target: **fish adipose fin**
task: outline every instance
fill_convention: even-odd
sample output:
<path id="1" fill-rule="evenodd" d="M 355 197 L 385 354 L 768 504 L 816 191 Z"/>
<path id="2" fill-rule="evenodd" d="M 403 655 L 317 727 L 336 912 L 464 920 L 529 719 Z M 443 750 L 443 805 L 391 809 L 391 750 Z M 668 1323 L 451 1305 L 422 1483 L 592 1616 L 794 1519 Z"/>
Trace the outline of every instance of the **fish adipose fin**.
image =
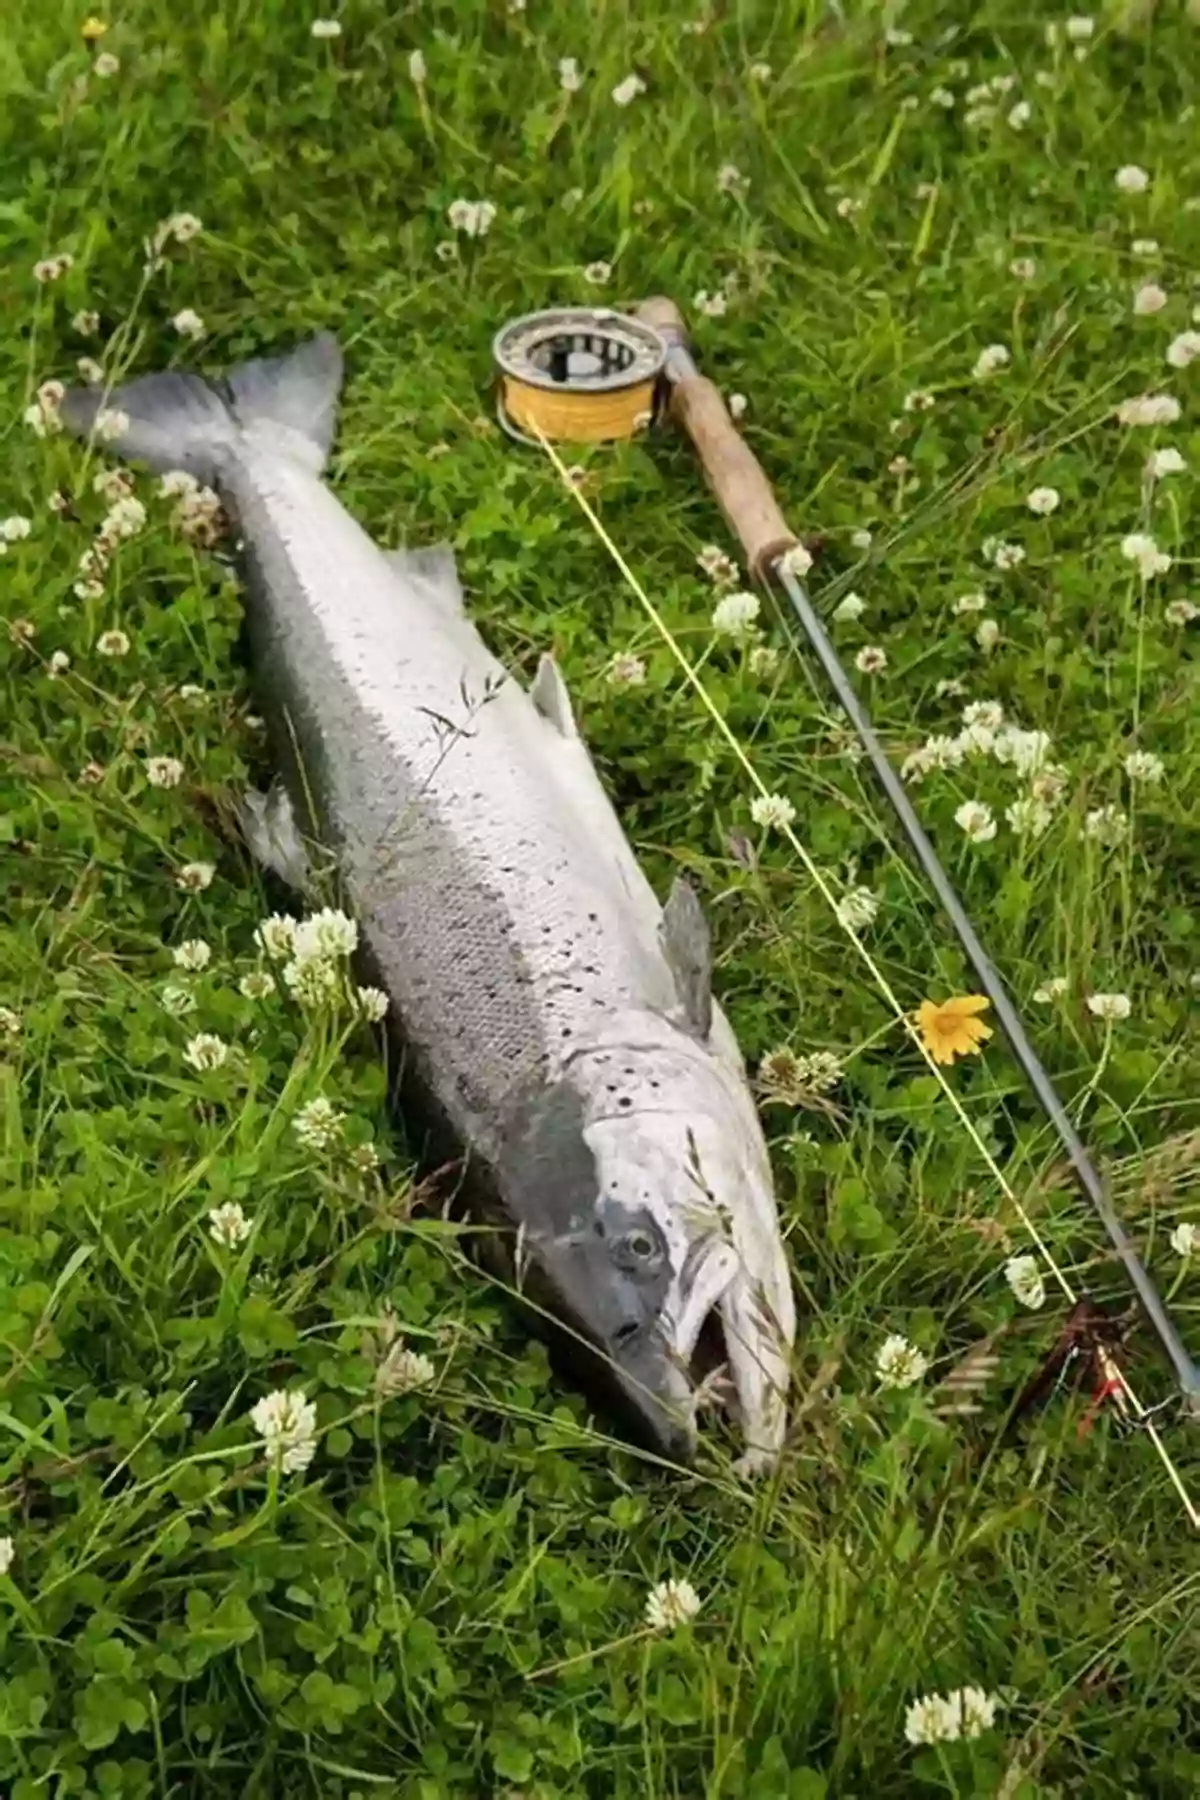
<path id="1" fill-rule="evenodd" d="M 238 807 L 238 820 L 248 849 L 256 862 L 269 869 L 300 894 L 307 894 L 312 886 L 312 872 L 289 796 L 281 782 L 275 781 L 265 794 L 253 789 L 247 790 Z"/>
<path id="2" fill-rule="evenodd" d="M 683 877 L 676 877 L 664 908 L 659 941 L 675 982 L 689 1030 L 700 1039 L 707 1039 L 712 1028 L 713 1006 L 711 987 L 711 942 L 708 926 L 695 891 Z"/>
<path id="3" fill-rule="evenodd" d="M 448 543 L 440 543 L 429 547 L 385 549 L 383 554 L 401 580 L 416 585 L 449 613 L 460 615 L 464 613 L 464 598 L 453 549 Z"/>
<path id="4" fill-rule="evenodd" d="M 540 660 L 537 672 L 530 690 L 530 697 L 537 711 L 566 739 L 577 739 L 579 735 L 566 685 L 553 656 L 545 653 Z"/>
<path id="5" fill-rule="evenodd" d="M 324 467 L 332 441 L 343 371 L 342 354 L 334 336 L 323 332 L 282 357 L 251 360 L 211 381 L 193 374 L 166 372 L 144 376 L 108 393 L 98 388 L 71 389 L 63 398 L 60 415 L 71 430 L 84 437 L 92 431 L 102 410 L 126 421 L 120 432 L 106 431 L 103 439 L 129 458 L 158 471 L 182 470 L 207 483 L 215 479 L 221 460 L 241 431 L 268 432 L 281 450 L 317 473 Z"/>

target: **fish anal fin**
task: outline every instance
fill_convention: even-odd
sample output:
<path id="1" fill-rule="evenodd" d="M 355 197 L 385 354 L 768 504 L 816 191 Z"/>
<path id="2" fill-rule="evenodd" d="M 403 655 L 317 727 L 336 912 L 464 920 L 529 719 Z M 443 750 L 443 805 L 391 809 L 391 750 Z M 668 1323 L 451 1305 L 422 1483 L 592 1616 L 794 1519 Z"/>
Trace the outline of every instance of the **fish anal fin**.
<path id="1" fill-rule="evenodd" d="M 265 794 L 252 788 L 244 794 L 238 807 L 238 819 L 246 845 L 255 861 L 275 874 L 298 893 L 307 895 L 313 887 L 313 873 L 292 803 L 282 782 L 275 780 Z"/>
<path id="2" fill-rule="evenodd" d="M 710 933 L 696 891 L 684 877 L 677 875 L 664 909 L 660 931 L 660 944 L 673 977 L 689 1030 L 703 1041 L 709 1037 L 713 1021 L 711 982 L 712 955 Z"/>
<path id="3" fill-rule="evenodd" d="M 536 675 L 530 689 L 530 697 L 537 711 L 566 739 L 575 740 L 579 735 L 565 682 L 553 656 L 547 653 L 541 657 Z"/>
<path id="4" fill-rule="evenodd" d="M 452 614 L 464 613 L 464 597 L 453 549 L 449 543 L 442 542 L 428 547 L 401 547 L 383 550 L 384 558 L 402 580 L 417 585 Z"/>

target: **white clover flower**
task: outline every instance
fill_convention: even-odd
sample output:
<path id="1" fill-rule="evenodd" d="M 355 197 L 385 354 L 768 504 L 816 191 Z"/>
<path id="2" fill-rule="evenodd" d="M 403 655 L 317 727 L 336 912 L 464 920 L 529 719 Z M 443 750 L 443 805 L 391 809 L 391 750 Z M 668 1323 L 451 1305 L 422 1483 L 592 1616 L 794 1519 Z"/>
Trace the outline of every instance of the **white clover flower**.
<path id="1" fill-rule="evenodd" d="M 15 1547 L 13 1538 L 9 1535 L 0 1536 L 0 1577 L 7 1577 L 12 1569 L 15 1558 Z"/>
<path id="2" fill-rule="evenodd" d="M 1151 183 L 1149 173 L 1143 168 L 1137 165 L 1125 165 L 1117 170 L 1114 180 L 1117 189 L 1124 193 L 1136 194 L 1145 192 Z"/>
<path id="3" fill-rule="evenodd" d="M 163 989 L 160 997 L 163 1008 L 173 1017 L 182 1017 L 196 1010 L 197 1004 L 196 998 L 190 989 L 178 983 L 168 983 Z"/>
<path id="4" fill-rule="evenodd" d="M 880 646 L 865 646 L 855 656 L 855 667 L 859 672 L 871 675 L 883 672 L 887 667 L 887 654 Z"/>
<path id="5" fill-rule="evenodd" d="M 273 914 L 260 922 L 254 933 L 255 942 L 271 958 L 282 958 L 291 954 L 295 940 L 296 921 L 288 915 Z"/>
<path id="6" fill-rule="evenodd" d="M 274 977 L 266 970 L 251 970 L 239 979 L 239 991 L 245 998 L 255 1001 L 267 998 L 274 992 L 276 985 Z"/>
<path id="7" fill-rule="evenodd" d="M 750 634 L 755 627 L 760 616 L 761 606 L 758 596 L 747 590 L 724 595 L 714 608 L 711 621 L 713 630 L 716 634 L 740 639 Z"/>
<path id="8" fill-rule="evenodd" d="M 1011 1258 L 1006 1262 L 1004 1271 L 1005 1277 L 1016 1299 L 1024 1306 L 1032 1310 L 1040 1309 L 1046 1300 L 1045 1282 L 1037 1258 L 1032 1255 L 1019 1255 Z"/>
<path id="9" fill-rule="evenodd" d="M 33 268 L 34 279 L 41 284 L 49 284 L 62 278 L 74 266 L 74 257 L 69 253 L 61 252 L 51 257 L 38 261 Z"/>
<path id="10" fill-rule="evenodd" d="M 993 565 L 999 570 L 1008 571 L 1018 566 L 1025 560 L 1026 552 L 1023 546 L 1017 543 L 1002 541 L 995 544 L 992 554 Z"/>
<path id="11" fill-rule="evenodd" d="M 968 704 L 963 710 L 962 715 L 963 724 L 968 727 L 980 726 L 994 732 L 1004 723 L 1004 711 L 1001 703 L 994 701 L 981 701 Z"/>
<path id="12" fill-rule="evenodd" d="M 93 434 L 103 442 L 115 442 L 129 430 L 130 423 L 129 416 L 119 408 L 103 407 L 96 414 L 93 425 Z"/>
<path id="13" fill-rule="evenodd" d="M 183 941 L 173 950 L 173 960 L 178 967 L 190 972 L 200 972 L 207 967 L 211 959 L 211 947 L 205 940 L 196 938 Z"/>
<path id="14" fill-rule="evenodd" d="M 1032 116 L 1032 106 L 1028 101 L 1022 100 L 1014 104 L 1007 116 L 1007 121 L 1010 127 L 1015 130 L 1022 130 Z"/>
<path id="15" fill-rule="evenodd" d="M 644 684 L 646 676 L 646 666 L 643 659 L 630 653 L 618 653 L 609 662 L 606 673 L 609 684 L 616 686 L 640 686 Z"/>
<path id="16" fill-rule="evenodd" d="M 833 611 L 832 617 L 836 622 L 851 623 L 859 619 L 866 610 L 866 600 L 855 591 L 846 594 Z"/>
<path id="17" fill-rule="evenodd" d="M 853 217 L 862 210 L 863 202 L 858 196 L 844 195 L 836 202 L 835 211 L 838 217 L 845 219 Z"/>
<path id="18" fill-rule="evenodd" d="M 803 579 L 813 568 L 813 557 L 803 543 L 796 543 L 788 548 L 780 558 L 778 566 L 781 572 L 788 574 L 798 579 Z"/>
<path id="19" fill-rule="evenodd" d="M 922 1351 L 900 1334 L 892 1334 L 887 1337 L 877 1354 L 875 1366 L 877 1376 L 882 1386 L 889 1388 L 904 1389 L 922 1380 L 928 1368 L 928 1359 Z"/>
<path id="20" fill-rule="evenodd" d="M 1027 508 L 1037 516 L 1047 516 L 1057 510 L 1061 502 L 1061 496 L 1058 490 L 1049 486 L 1040 486 L 1030 491 L 1026 499 Z"/>
<path id="21" fill-rule="evenodd" d="M 73 315 L 71 321 L 71 327 L 78 335 L 88 337 L 96 334 L 100 326 L 100 314 L 93 310 L 80 310 Z"/>
<path id="22" fill-rule="evenodd" d="M 938 86 L 929 93 L 929 99 L 932 104 L 947 110 L 952 109 L 956 102 L 954 92 L 946 87 Z"/>
<path id="23" fill-rule="evenodd" d="M 71 659 L 68 653 L 58 650 L 53 652 L 48 660 L 47 669 L 49 676 L 53 679 L 66 672 L 71 666 Z"/>
<path id="24" fill-rule="evenodd" d="M 314 1149 L 327 1149 L 337 1142 L 342 1134 L 345 1116 L 326 1097 L 317 1097 L 298 1109 L 293 1120 L 293 1127 L 296 1137 L 304 1147 Z"/>
<path id="25" fill-rule="evenodd" d="M 115 501 L 106 515 L 101 526 L 101 537 L 106 538 L 120 538 L 127 539 L 137 535 L 143 528 L 146 522 L 146 509 L 142 502 L 132 495 L 126 494 Z"/>
<path id="26" fill-rule="evenodd" d="M 629 105 L 636 98 L 646 91 L 646 84 L 635 72 L 626 77 L 613 88 L 611 96 L 616 105 L 623 108 Z"/>
<path id="27" fill-rule="evenodd" d="M 1168 294 L 1157 282 L 1149 281 L 1138 286 L 1134 293 L 1132 310 L 1136 316 L 1152 316 L 1162 310 L 1168 303 Z"/>
<path id="28" fill-rule="evenodd" d="M 377 987 L 365 986 L 356 989 L 354 997 L 356 1007 L 361 1017 L 368 1023 L 378 1023 L 384 1018 L 389 1008 L 390 1002 L 388 994 Z"/>
<path id="29" fill-rule="evenodd" d="M 294 958 L 285 964 L 282 973 L 284 983 L 300 1006 L 309 1009 L 316 1009 L 335 1004 L 341 993 L 341 980 L 338 967 L 333 961 L 322 957 L 309 955 Z"/>
<path id="30" fill-rule="evenodd" d="M 1037 796 L 1031 795 L 1011 803 L 1005 810 L 1005 819 L 1019 835 L 1036 838 L 1042 836 L 1053 821 L 1053 814 L 1050 806 Z"/>
<path id="31" fill-rule="evenodd" d="M 1119 806 L 1111 804 L 1088 812 L 1085 819 L 1085 834 L 1088 838 L 1110 847 L 1120 843 L 1124 838 L 1128 828 L 1128 817 Z"/>
<path id="32" fill-rule="evenodd" d="M 794 805 L 783 795 L 774 793 L 756 796 L 752 799 L 750 806 L 751 817 L 754 823 L 765 830 L 786 828 L 793 823 L 796 815 Z"/>
<path id="33" fill-rule="evenodd" d="M 773 645 L 759 644 L 751 648 L 746 664 L 751 674 L 760 678 L 774 673 L 779 661 L 779 652 Z"/>
<path id="34" fill-rule="evenodd" d="M 1019 773 L 1032 775 L 1043 767 L 1051 746 L 1051 739 L 1048 733 L 1038 730 L 1025 730 L 1009 723 L 998 731 L 993 747 L 993 753 L 998 761 L 1012 765 Z"/>
<path id="35" fill-rule="evenodd" d="M 873 541 L 873 534 L 868 528 L 857 528 L 850 534 L 850 544 L 854 549 L 865 552 L 871 548 Z"/>
<path id="36" fill-rule="evenodd" d="M 31 522 L 28 518 L 18 515 L 14 515 L 0 521 L 0 537 L 7 543 L 20 541 L 29 537 L 31 530 Z"/>
<path id="37" fill-rule="evenodd" d="M 164 789 L 176 787 L 182 781 L 184 773 L 184 764 L 177 758 L 160 756 L 148 759 L 145 765 L 146 778 L 150 785 Z"/>
<path id="38" fill-rule="evenodd" d="M 1035 277 L 1037 268 L 1036 261 L 1030 257 L 1019 257 L 1012 260 L 1009 265 L 1009 272 L 1017 279 L 1023 281 L 1030 281 Z"/>
<path id="39" fill-rule="evenodd" d="M 1101 994 L 1088 994 L 1086 1001 L 1087 1009 L 1096 1017 L 1107 1022 L 1122 1021 L 1129 1018 L 1132 1009 L 1129 997 L 1121 993 Z"/>
<path id="40" fill-rule="evenodd" d="M 761 84 L 765 84 L 772 79 L 773 71 L 771 65 L 762 60 L 751 64 L 748 72 L 751 79 Z"/>
<path id="41" fill-rule="evenodd" d="M 376 1370 L 374 1381 L 375 1391 L 381 1399 L 391 1398 L 431 1384 L 436 1376 L 435 1366 L 428 1356 L 405 1347 L 401 1341 L 397 1340 L 391 1344 Z"/>
<path id="42" fill-rule="evenodd" d="M 312 957 L 333 959 L 350 956 L 358 946 L 358 927 L 354 920 L 339 909 L 323 908 L 293 927 L 293 953 L 299 960 Z"/>
<path id="43" fill-rule="evenodd" d="M 316 1452 L 316 1406 L 308 1401 L 301 1390 L 276 1390 L 255 1404 L 250 1416 L 254 1430 L 263 1443 L 268 1459 L 285 1474 L 301 1472 L 311 1464 Z"/>
<path id="44" fill-rule="evenodd" d="M 211 1235 L 216 1242 L 227 1248 L 236 1248 L 250 1236 L 253 1228 L 251 1221 L 247 1218 L 241 1205 L 236 1202 L 227 1202 L 210 1210 L 207 1216 Z"/>
<path id="45" fill-rule="evenodd" d="M 990 807 L 986 804 L 978 801 L 967 801 L 959 806 L 954 815 L 955 821 L 972 843 L 984 843 L 996 838 L 998 828 Z"/>
<path id="46" fill-rule="evenodd" d="M 1187 330 L 1175 337 L 1167 348 L 1166 360 L 1172 367 L 1181 369 L 1187 367 L 1200 356 L 1200 330 Z"/>
<path id="47" fill-rule="evenodd" d="M 1086 43 L 1092 38 L 1095 26 L 1094 19 L 1088 15 L 1070 15 L 1065 22 L 1065 30 L 1068 40 L 1077 43 Z"/>
<path id="48" fill-rule="evenodd" d="M 874 922 L 879 910 L 879 900 L 870 889 L 860 886 L 850 890 L 837 901 L 835 909 L 837 918 L 843 926 L 859 932 L 868 927 Z"/>
<path id="49" fill-rule="evenodd" d="M 749 402 L 746 395 L 736 391 L 729 396 L 727 404 L 731 418 L 736 422 L 741 420 L 746 414 Z"/>
<path id="50" fill-rule="evenodd" d="M 694 1586 L 688 1580 L 671 1578 L 657 1584 L 648 1595 L 645 1607 L 646 1622 L 655 1632 L 666 1632 L 694 1618 L 701 1610 L 701 1600 Z"/>
<path id="51" fill-rule="evenodd" d="M 1011 362 L 1011 353 L 1006 345 L 995 343 L 984 347 L 979 354 L 973 368 L 973 374 L 976 379 L 984 379 L 1009 366 Z"/>
<path id="52" fill-rule="evenodd" d="M 1170 1246 L 1180 1258 L 1189 1259 L 1194 1255 L 1200 1254 L 1200 1226 L 1190 1222 L 1180 1222 L 1173 1229 L 1169 1237 Z"/>
<path id="53" fill-rule="evenodd" d="M 312 20 L 310 27 L 310 34 L 313 39 L 320 41 L 329 41 L 339 38 L 342 34 L 342 27 L 339 21 L 335 19 L 319 19 Z"/>
<path id="54" fill-rule="evenodd" d="M 733 163 L 726 163 L 719 167 L 716 178 L 716 184 L 719 191 L 726 194 L 740 195 L 745 193 L 749 186 L 749 177 L 745 176 Z"/>
<path id="55" fill-rule="evenodd" d="M 1126 774 L 1131 781 L 1143 782 L 1149 785 L 1158 785 L 1162 780 L 1166 769 L 1161 758 L 1153 752 L 1142 750 L 1133 750 L 1125 756 L 1123 766 Z"/>
<path id="56" fill-rule="evenodd" d="M 0 1006 L 0 1037 L 15 1038 L 21 1033 L 22 1023 L 20 1014 L 8 1006 Z"/>
<path id="57" fill-rule="evenodd" d="M 701 550 L 696 559 L 699 567 L 715 586 L 732 585 L 738 578 L 737 566 L 727 553 L 714 545 L 708 545 Z"/>
<path id="58" fill-rule="evenodd" d="M 206 327 L 203 318 L 192 308 L 183 308 L 170 319 L 172 326 L 178 335 L 196 340 L 205 335 Z"/>
<path id="59" fill-rule="evenodd" d="M 1167 623 L 1176 626 L 1185 626 L 1200 617 L 1200 606 L 1186 598 L 1179 598 L 1168 603 L 1164 610 L 1164 618 Z"/>
<path id="60" fill-rule="evenodd" d="M 227 1063 L 231 1047 L 219 1036 L 212 1033 L 199 1033 L 187 1042 L 184 1052 L 184 1060 L 198 1072 L 206 1072 L 218 1069 Z"/>
<path id="61" fill-rule="evenodd" d="M 161 476 L 158 489 L 160 496 L 164 498 L 190 498 L 198 492 L 200 484 L 194 476 L 183 470 L 169 470 Z"/>
<path id="62" fill-rule="evenodd" d="M 1115 415 L 1119 423 L 1132 427 L 1150 427 L 1158 425 L 1176 423 L 1182 414 L 1179 400 L 1172 395 L 1145 393 L 1125 399 L 1116 409 Z"/>
<path id="63" fill-rule="evenodd" d="M 960 1734 L 960 1722 L 949 1700 L 937 1693 L 918 1698 L 910 1704 L 905 1714 L 904 1733 L 906 1741 L 913 1746 L 924 1746 L 957 1740 Z"/>
<path id="64" fill-rule="evenodd" d="M 215 866 L 211 862 L 197 861 L 184 864 L 177 873 L 175 879 L 177 886 L 186 891 L 198 892 L 206 889 L 211 885 L 216 873 Z"/>
<path id="65" fill-rule="evenodd" d="M 1034 990 L 1032 997 L 1037 1004 L 1048 1004 L 1064 996 L 1067 992 L 1068 984 L 1065 977 L 1054 977 Z"/>
<path id="66" fill-rule="evenodd" d="M 996 1714 L 1001 1704 L 999 1696 L 989 1694 L 977 1687 L 969 1686 L 952 1691 L 947 1697 L 948 1705 L 959 1723 L 961 1738 L 974 1739 L 993 1726 Z"/>
<path id="67" fill-rule="evenodd" d="M 582 86 L 582 78 L 576 57 L 564 57 L 559 60 L 558 67 L 560 86 L 565 93 L 577 93 Z"/>
<path id="68" fill-rule="evenodd" d="M 700 290 L 693 296 L 693 309 L 707 317 L 723 317 L 728 311 L 728 296 L 721 290 L 714 291 Z"/>
<path id="69" fill-rule="evenodd" d="M 1181 453 L 1175 447 L 1166 447 L 1150 453 L 1144 466 L 1144 478 L 1149 482 L 1174 474 L 1186 473 L 1187 464 Z"/>
<path id="70" fill-rule="evenodd" d="M 952 604 L 951 612 L 958 616 L 972 614 L 983 611 L 987 604 L 987 597 L 984 593 L 976 591 L 958 596 Z"/>
<path id="71" fill-rule="evenodd" d="M 474 201 L 460 198 L 452 202 L 447 211 L 447 219 L 452 229 L 459 231 L 469 238 L 481 238 L 486 235 L 496 215 L 496 206 L 487 200 Z"/>
<path id="72" fill-rule="evenodd" d="M 1158 240 L 1151 238 L 1137 238 L 1132 241 L 1131 248 L 1131 253 L 1136 256 L 1144 258 L 1156 258 L 1160 252 L 1160 246 Z"/>

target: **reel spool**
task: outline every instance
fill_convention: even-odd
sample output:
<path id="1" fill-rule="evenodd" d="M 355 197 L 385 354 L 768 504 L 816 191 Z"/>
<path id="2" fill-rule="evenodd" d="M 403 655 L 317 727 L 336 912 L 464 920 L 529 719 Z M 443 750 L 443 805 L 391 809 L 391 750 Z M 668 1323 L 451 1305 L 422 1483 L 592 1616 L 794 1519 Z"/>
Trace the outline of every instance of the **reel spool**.
<path id="1" fill-rule="evenodd" d="M 523 316 L 503 328 L 492 342 L 497 374 L 497 416 L 504 431 L 518 442 L 538 445 L 537 430 L 547 439 L 560 442 L 603 443 L 630 439 L 653 421 L 668 346 L 656 330 L 642 320 L 602 308 L 575 307 L 549 310 Z"/>

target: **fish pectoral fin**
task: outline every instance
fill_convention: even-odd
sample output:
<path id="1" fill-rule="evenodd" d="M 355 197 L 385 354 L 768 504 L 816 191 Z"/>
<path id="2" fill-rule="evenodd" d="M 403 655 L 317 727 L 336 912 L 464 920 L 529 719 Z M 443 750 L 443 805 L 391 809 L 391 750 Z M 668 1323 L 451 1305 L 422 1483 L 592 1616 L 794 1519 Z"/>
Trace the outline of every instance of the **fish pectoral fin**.
<path id="1" fill-rule="evenodd" d="M 449 613 L 461 616 L 464 612 L 464 597 L 453 548 L 446 541 L 431 546 L 384 549 L 382 553 L 397 575 L 418 586 Z"/>
<path id="2" fill-rule="evenodd" d="M 308 893 L 312 886 L 312 870 L 299 829 L 294 808 L 282 782 L 275 781 L 266 793 L 251 789 L 243 795 L 237 809 L 239 823 L 248 849 L 256 862 L 269 869 L 300 894 Z"/>
<path id="3" fill-rule="evenodd" d="M 578 739 L 579 735 L 566 685 L 555 659 L 548 653 L 541 657 L 536 675 L 530 689 L 530 697 L 536 710 L 566 739 Z"/>
<path id="4" fill-rule="evenodd" d="M 676 876 L 664 910 L 660 930 L 660 944 L 673 977 L 689 1030 L 703 1041 L 709 1037 L 713 1020 L 711 981 L 712 956 L 709 929 L 694 888 L 683 876 Z"/>

